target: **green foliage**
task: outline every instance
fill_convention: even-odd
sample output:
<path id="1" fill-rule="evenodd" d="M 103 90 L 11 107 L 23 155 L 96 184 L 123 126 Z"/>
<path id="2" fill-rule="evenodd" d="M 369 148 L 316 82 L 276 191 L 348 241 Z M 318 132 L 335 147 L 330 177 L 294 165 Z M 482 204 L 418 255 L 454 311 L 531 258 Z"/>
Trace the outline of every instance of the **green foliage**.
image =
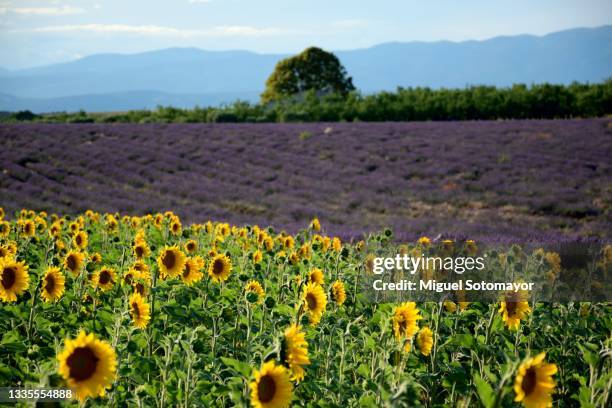
<path id="1" fill-rule="evenodd" d="M 282 359 L 283 331 L 301 315 L 302 288 L 313 266 L 325 271 L 324 289 L 330 301 L 319 325 L 303 324 L 310 362 L 305 368 L 305 380 L 295 384 L 292 407 L 436 407 L 453 406 L 515 407 L 513 387 L 518 366 L 526 358 L 546 351 L 546 361 L 556 364 L 554 407 L 604 407 L 609 398 L 612 364 L 610 357 L 611 309 L 608 303 L 531 303 L 533 311 L 514 332 L 504 326 L 497 304 L 471 303 L 451 311 L 434 302 L 417 303 L 423 317 L 418 326 L 432 328 L 434 344 L 431 355 L 422 355 L 415 345 L 408 352 L 393 334 L 392 316 L 397 305 L 364 297 L 365 262 L 374 247 L 386 254 L 398 254 L 400 245 L 390 241 L 391 231 L 365 237 L 364 245 L 344 244 L 340 252 L 314 245 L 307 262 L 292 263 L 278 253 L 287 250 L 277 239 L 258 265 L 250 261 L 250 249 L 261 246 L 255 227 L 235 230 L 219 241 L 216 231 L 219 224 L 186 226 L 182 234 L 170 234 L 165 226 L 158 228 L 149 222 L 139 225 L 153 253 L 143 261 L 155 277 L 147 297 L 152 307 L 152 318 L 146 330 L 133 327 L 128 300 L 133 290 L 123 275 L 135 261 L 131 248 L 138 230 L 127 217 L 113 232 L 94 219 L 84 221 L 83 229 L 89 232 L 88 252 L 102 254 L 103 263 L 90 269 L 110 266 L 120 273 L 114 286 L 106 292 L 95 288 L 84 271 L 78 277 L 66 272 L 66 292 L 55 304 L 36 301 L 42 289 L 42 277 L 48 265 L 60 266 L 65 253 L 57 246 L 69 247 L 72 237 L 67 218 L 56 240 L 44 231 L 31 238 L 19 234 L 13 220 L 9 236 L 0 238 L 0 244 L 13 240 L 17 247 L 16 257 L 29 265 L 30 285 L 15 303 L 0 303 L 0 384 L 7 386 L 33 386 L 60 387 L 65 385 L 57 370 L 57 355 L 67 337 L 74 338 L 81 328 L 112 344 L 118 358 L 118 375 L 104 398 L 91 399 L 83 406 L 205 406 L 209 407 L 248 406 L 254 373 L 265 361 Z M 209 252 L 213 247 L 232 258 L 233 268 L 227 281 L 220 285 L 206 277 L 189 287 L 178 278 L 159 280 L 159 248 L 175 245 L 182 248 L 190 238 L 198 242 L 197 254 L 210 263 Z M 245 280 L 256 279 L 265 289 L 266 300 L 260 303 L 244 291 Z M 342 306 L 332 302 L 330 285 L 336 278 L 344 282 L 348 297 Z M 311 230 L 301 230 L 294 236 L 296 248 L 316 242 Z M 507 256 L 508 265 L 514 267 L 519 259 Z M 534 262 L 537 256 L 532 254 L 526 256 Z M 492 259 L 498 253 L 488 252 Z"/>
<path id="2" fill-rule="evenodd" d="M 574 83 L 568 86 L 547 84 L 528 86 L 520 84 L 507 88 L 498 88 L 487 86 L 474 86 L 462 89 L 399 88 L 394 92 L 383 92 L 365 95 L 358 92 L 321 94 L 314 90 L 304 92 L 300 98 L 284 98 L 268 104 L 254 104 L 243 100 L 217 107 L 186 109 L 159 106 L 155 111 L 137 110 L 119 113 L 88 114 L 84 112 L 37 115 L 30 117 L 20 115 L 21 120 L 57 123 L 81 123 L 85 122 L 108 123 L 122 122 L 129 123 L 229 123 L 348 121 L 421 121 L 525 119 L 550 119 L 584 117 L 601 117 L 612 113 L 612 78 L 596 84 Z M 17 122 L 17 113 L 0 119 L 1 122 Z"/>
<path id="3" fill-rule="evenodd" d="M 339 93 L 344 95 L 355 89 L 351 78 L 347 76 L 346 71 L 336 56 L 317 47 L 310 47 L 297 55 L 278 62 L 274 71 L 266 81 L 266 88 L 261 97 L 261 102 L 264 104 L 300 94 L 310 90 L 319 93 Z"/>

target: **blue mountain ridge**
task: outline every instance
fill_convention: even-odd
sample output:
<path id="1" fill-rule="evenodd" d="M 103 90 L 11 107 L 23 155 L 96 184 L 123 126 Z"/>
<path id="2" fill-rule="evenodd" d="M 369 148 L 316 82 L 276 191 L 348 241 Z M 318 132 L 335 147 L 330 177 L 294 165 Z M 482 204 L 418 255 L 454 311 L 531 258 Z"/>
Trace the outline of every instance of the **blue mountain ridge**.
<path id="1" fill-rule="evenodd" d="M 232 102 L 238 99 L 256 101 L 276 63 L 288 54 L 262 54 L 246 51 L 207 51 L 195 48 L 170 48 L 134 54 L 96 54 L 71 62 L 13 71 L 0 70 L 0 110 L 9 111 L 28 109 L 38 112 L 86 110 L 91 111 L 111 111 L 152 108 L 162 104 L 186 108 Z M 515 83 L 531 84 L 545 82 L 567 84 L 573 81 L 598 82 L 612 76 L 612 25 L 595 28 L 581 28 L 566 30 L 542 36 L 525 35 L 497 37 L 481 41 L 394 42 L 381 44 L 368 48 L 335 52 L 353 78 L 355 86 L 365 93 L 414 86 L 461 88 L 471 85 L 509 86 Z"/>

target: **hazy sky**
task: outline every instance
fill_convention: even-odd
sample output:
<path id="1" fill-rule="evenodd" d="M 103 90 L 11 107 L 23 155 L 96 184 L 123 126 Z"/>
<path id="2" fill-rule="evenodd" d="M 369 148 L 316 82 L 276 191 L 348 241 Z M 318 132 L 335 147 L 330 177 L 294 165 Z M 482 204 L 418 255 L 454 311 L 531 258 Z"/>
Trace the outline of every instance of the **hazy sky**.
<path id="1" fill-rule="evenodd" d="M 526 33 L 539 35 L 574 27 L 590 27 L 612 24 L 612 0 L 342 0 L 4 0 L 0 0 L 0 66 L 10 68 L 28 67 L 71 60 L 87 55 L 105 52 L 129 53 L 178 46 L 216 50 L 225 49 L 240 49 L 276 53 L 296 52 L 310 45 L 317 45 L 331 50 L 361 48 L 388 41 L 418 41 L 483 39 L 501 35 L 510 35 Z"/>

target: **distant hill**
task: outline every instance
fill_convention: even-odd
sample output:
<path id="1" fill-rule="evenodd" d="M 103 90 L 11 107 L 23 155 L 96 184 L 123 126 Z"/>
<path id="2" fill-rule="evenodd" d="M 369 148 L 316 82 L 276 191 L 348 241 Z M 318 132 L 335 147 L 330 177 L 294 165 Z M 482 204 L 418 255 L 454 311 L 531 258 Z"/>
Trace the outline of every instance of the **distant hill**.
<path id="1" fill-rule="evenodd" d="M 131 55 L 111 54 L 94 55 L 71 62 L 15 71 L 0 70 L 0 110 L 30 109 L 39 112 L 67 110 L 112 111 L 130 109 L 151 108 L 161 104 L 185 107 L 212 105 L 242 99 L 256 101 L 277 61 L 287 56 L 278 54 L 260 54 L 244 51 L 208 51 L 192 48 L 173 48 Z M 539 37 L 529 35 L 498 37 L 483 41 L 385 43 L 370 48 L 336 52 L 354 80 L 356 87 L 364 92 L 392 90 L 399 86 L 460 87 L 479 84 L 506 86 L 516 83 L 536 83 L 547 82 L 567 84 L 573 81 L 598 82 L 612 75 L 612 25 L 596 28 L 582 28 L 562 31 Z"/>

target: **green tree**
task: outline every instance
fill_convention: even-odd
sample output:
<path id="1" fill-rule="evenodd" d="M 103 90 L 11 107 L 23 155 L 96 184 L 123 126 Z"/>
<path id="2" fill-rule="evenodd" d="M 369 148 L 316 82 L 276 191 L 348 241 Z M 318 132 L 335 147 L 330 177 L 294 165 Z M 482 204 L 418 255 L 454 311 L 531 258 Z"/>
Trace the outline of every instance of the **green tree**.
<path id="1" fill-rule="evenodd" d="M 346 70 L 334 54 L 315 47 L 310 47 L 299 54 L 281 61 L 276 66 L 274 71 L 266 81 L 266 88 L 261 97 L 262 104 L 297 95 L 307 91 L 313 91 L 319 94 L 335 93 L 346 94 L 355 89 L 352 82 L 352 78 L 347 76 Z"/>

